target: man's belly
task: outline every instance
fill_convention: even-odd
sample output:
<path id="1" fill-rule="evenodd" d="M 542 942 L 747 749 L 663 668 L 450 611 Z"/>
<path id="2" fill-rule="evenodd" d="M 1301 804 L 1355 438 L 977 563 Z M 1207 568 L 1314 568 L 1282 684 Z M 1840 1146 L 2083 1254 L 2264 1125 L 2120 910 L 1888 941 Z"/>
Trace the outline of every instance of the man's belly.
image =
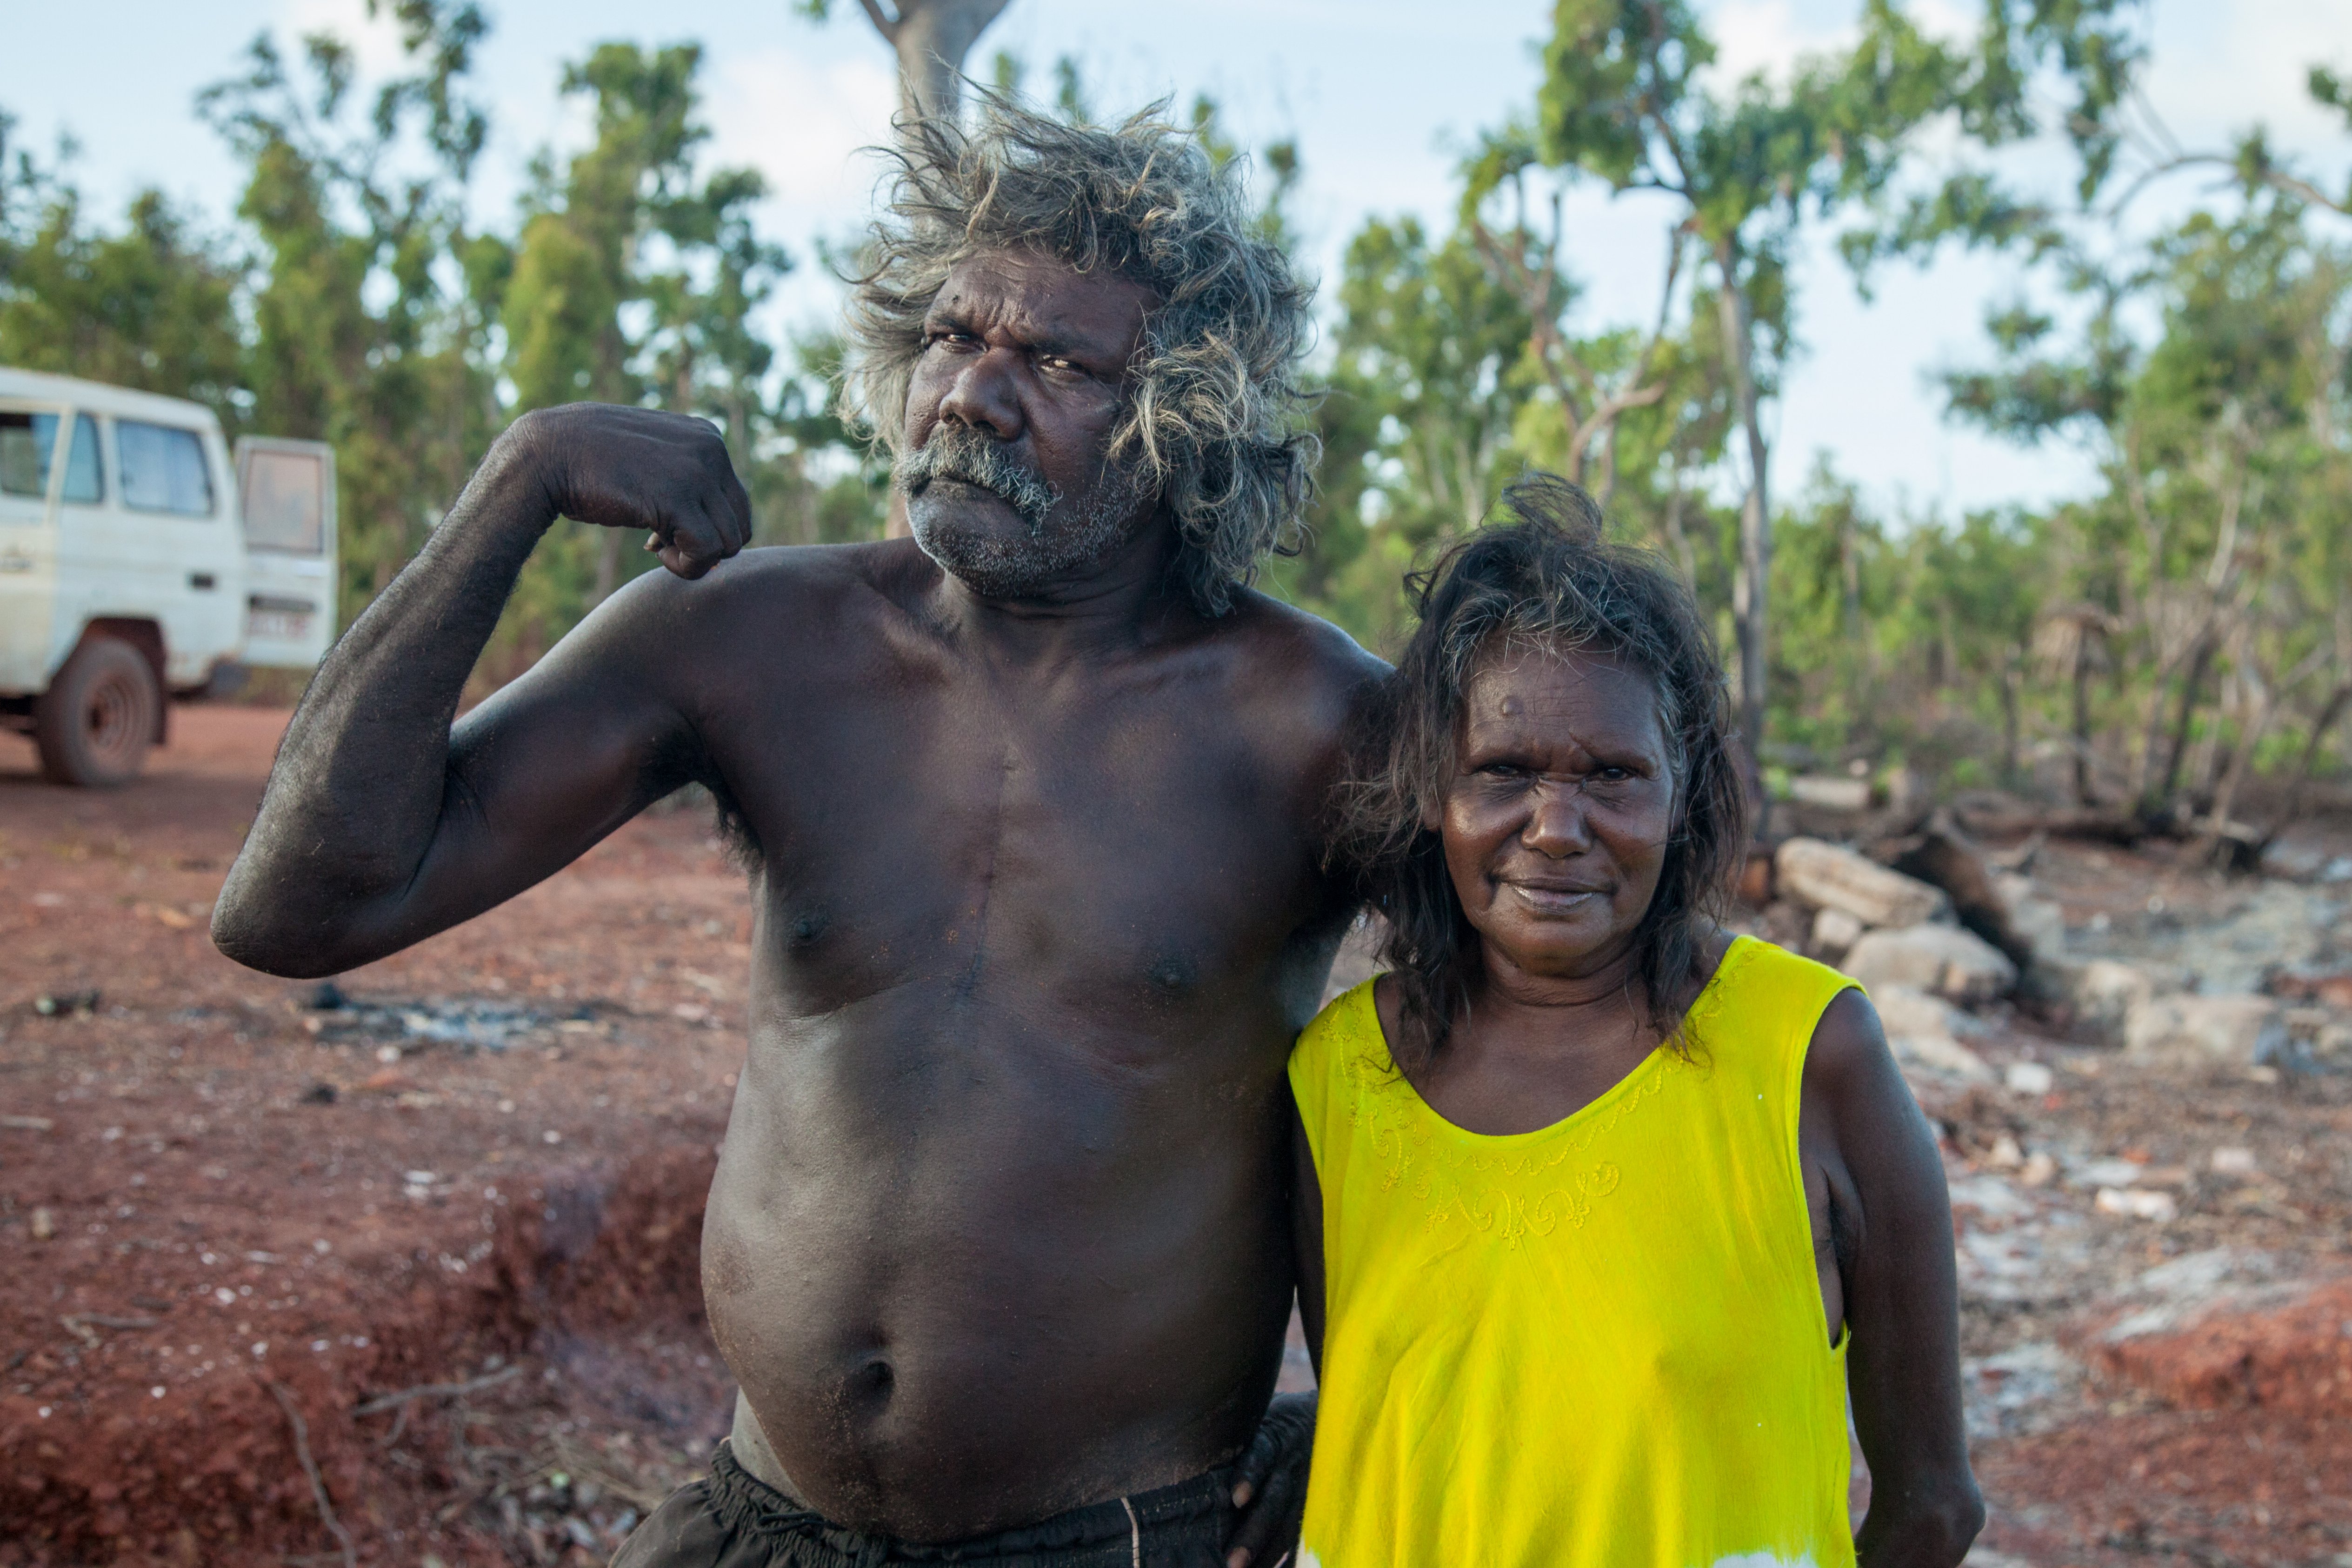
<path id="1" fill-rule="evenodd" d="M 964 1010 L 952 1031 L 904 1010 L 918 999 L 898 994 L 755 1039 L 710 1199 L 704 1232 L 704 1279 L 713 1331 L 793 1494 L 835 1521 L 917 1541 L 950 1540 L 1033 1521 L 1066 1509 L 1172 1482 L 1228 1458 L 1246 1441 L 1276 1378 L 1291 1285 L 1282 1186 L 1286 1133 L 1279 1037 L 1251 1049 L 1094 1040 L 1087 1020 L 1060 1030 L 1039 1019 Z"/>

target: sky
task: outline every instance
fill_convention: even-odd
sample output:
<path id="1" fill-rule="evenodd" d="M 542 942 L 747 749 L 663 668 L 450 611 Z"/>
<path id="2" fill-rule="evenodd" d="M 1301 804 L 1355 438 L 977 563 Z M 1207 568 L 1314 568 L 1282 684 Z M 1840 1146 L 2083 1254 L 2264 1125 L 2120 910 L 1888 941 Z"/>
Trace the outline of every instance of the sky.
<path id="1" fill-rule="evenodd" d="M 1531 104 L 1549 6 L 1539 0 L 1013 0 L 968 64 L 981 77 L 998 48 L 1025 61 L 1040 90 L 1057 55 L 1076 57 L 1098 113 L 1207 91 L 1244 145 L 1295 138 L 1304 172 L 1294 206 L 1305 271 L 1333 284 L 1347 239 L 1369 216 L 1416 213 L 1437 233 L 1450 227 L 1458 159 L 1478 132 Z M 534 153 L 586 140 L 583 108 L 556 91 L 562 68 L 604 39 L 702 43 L 710 158 L 761 168 L 772 188 L 761 226 L 803 263 L 773 305 L 778 325 L 817 324 L 837 311 L 839 291 L 814 263 L 814 242 L 853 237 L 868 214 L 879 164 L 860 151 L 885 137 L 896 97 L 892 55 L 850 0 L 822 26 L 794 16 L 789 0 L 710 0 L 654 6 L 611 0 L 484 0 L 495 28 L 479 55 L 478 92 L 489 101 L 494 131 L 473 199 L 483 216 L 509 214 Z M 1801 355 L 1774 414 L 1776 494 L 1799 489 L 1822 451 L 1885 514 L 1918 519 L 2013 504 L 2034 507 L 2094 488 L 2093 456 L 2071 446 L 2020 449 L 1947 423 L 1932 373 L 1983 360 L 1985 306 L 2013 298 L 2025 282 L 2008 258 L 1947 255 L 1927 268 L 1886 268 L 1865 302 L 1824 245 L 1799 259 Z M 357 43 L 362 80 L 398 67 L 397 41 L 361 0 L 79 0 L 74 6 L 9 4 L 0 59 L 0 109 L 16 116 L 18 141 L 47 153 L 61 132 L 79 146 L 70 171 L 108 222 L 137 189 L 154 184 L 222 227 L 237 199 L 238 169 L 192 107 L 200 88 L 231 73 L 253 36 L 332 30 Z M 2305 99 L 2302 75 L 2315 60 L 2352 68 L 2352 0 L 2151 0 L 2147 106 L 2181 146 L 2221 149 L 2259 121 L 2279 149 L 2338 183 L 2352 159 L 2352 138 Z M 1654 310 L 1666 215 L 1657 205 L 1591 189 L 1570 201 L 1570 267 L 1586 288 L 1581 329 L 1641 320 Z M 1784 72 L 1794 59 L 1852 36 L 1860 0 L 1696 0 L 1718 43 L 1723 75 Z M 2211 182 L 2181 174 L 2137 200 L 2123 222 L 2142 229 L 2186 209 Z M 2011 172 L 2056 195 L 2071 172 L 2059 149 L 2039 146 L 2011 156 Z M 1973 0 L 1913 0 L 1923 26 L 1958 36 L 1977 8 Z"/>

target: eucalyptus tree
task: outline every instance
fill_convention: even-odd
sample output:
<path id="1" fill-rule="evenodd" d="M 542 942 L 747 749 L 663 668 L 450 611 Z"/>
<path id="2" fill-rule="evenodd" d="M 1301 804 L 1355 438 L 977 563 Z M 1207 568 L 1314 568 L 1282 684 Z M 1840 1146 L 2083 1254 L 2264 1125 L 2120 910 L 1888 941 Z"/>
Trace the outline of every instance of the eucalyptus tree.
<path id="1" fill-rule="evenodd" d="M 2352 353 L 2352 253 L 2311 233 L 2303 205 L 2257 180 L 2236 214 L 2196 213 L 2115 263 L 2070 241 L 2060 249 L 2062 283 L 2079 300 L 2082 326 L 2062 333 L 2052 316 L 2012 306 L 1994 315 L 1995 363 L 1946 378 L 1954 416 L 2022 442 L 2070 436 L 2088 442 L 2100 459 L 2105 491 L 2059 512 L 2075 579 L 2063 618 L 2097 630 L 2128 713 L 2125 794 L 2143 823 L 2174 822 L 2200 808 L 2210 835 L 2224 833 L 2256 755 L 2281 724 L 2303 730 L 2300 769 L 2315 766 L 2325 737 L 2352 700 L 2352 535 L 2338 521 L 2352 496 L 2352 416 L 2345 373 Z M 2076 679 L 2078 735 L 2088 734 L 2083 691 L 2088 643 L 2053 628 L 2042 642 Z"/>
<path id="2" fill-rule="evenodd" d="M 266 33 L 247 48 L 243 71 L 199 94 L 198 109 L 248 169 L 238 211 L 256 244 L 238 292 L 249 319 L 242 376 L 255 428 L 331 440 L 337 447 L 345 620 L 394 574 L 493 436 L 499 418 L 490 342 L 496 306 L 479 291 L 495 291 L 506 269 L 504 243 L 469 228 L 464 191 L 487 136 L 487 114 L 467 94 L 473 54 L 488 26 L 477 5 L 447 0 L 400 0 L 389 9 L 399 28 L 404 70 L 379 86 L 362 112 L 354 100 L 355 61 L 349 46 L 326 33 L 308 36 L 291 60 Z"/>
<path id="3" fill-rule="evenodd" d="M 91 223 L 81 193 L 63 170 L 8 146 L 14 121 L 0 111 L 0 364 L 78 375 L 205 402 L 235 431 L 251 397 L 243 382 L 243 350 L 236 308 L 238 268 L 221 245 L 157 190 L 142 190 L 130 203 L 121 232 L 108 235 Z"/>
<path id="4" fill-rule="evenodd" d="M 551 154 L 539 159 L 502 309 L 516 411 L 582 399 L 657 405 L 713 417 L 746 473 L 757 464 L 771 416 L 766 384 L 776 356 L 751 320 L 792 262 L 782 249 L 758 236 L 751 209 L 767 193 L 763 177 L 751 169 L 701 167 L 709 132 L 698 113 L 699 45 L 683 44 L 651 49 L 612 41 L 564 70 L 562 90 L 592 101 L 593 139 L 558 167 Z M 493 650 L 507 659 L 525 658 L 647 563 L 632 557 L 617 531 L 564 535 L 536 557 Z"/>
<path id="5" fill-rule="evenodd" d="M 1734 605 L 1743 728 L 1752 745 L 1762 740 L 1769 665 L 1770 449 L 1764 416 L 1794 337 L 1788 266 L 1805 230 L 1846 208 L 1864 212 L 1878 230 L 1922 129 L 1941 120 L 1990 144 L 2036 131 L 2026 90 L 2038 70 L 2052 65 L 2076 95 L 2066 121 L 2088 169 L 2113 160 L 2112 110 L 2137 58 L 2116 18 L 2129 0 L 1987 0 L 1979 35 L 1964 47 L 1935 40 L 1891 0 L 1865 0 L 1851 46 L 1799 62 L 1783 81 L 1755 74 L 1730 85 L 1716 79 L 1716 46 L 1688 0 L 1558 0 L 1532 128 L 1535 153 L 1544 164 L 1666 202 L 1673 231 L 1702 258 L 1744 470 Z M 1939 193 L 1920 209 L 1929 218 L 1984 186 L 1981 181 Z M 1900 243 L 1920 246 L 1940 232 L 1914 216 L 1915 228 Z M 1992 214 L 1969 209 L 1985 226 Z"/>

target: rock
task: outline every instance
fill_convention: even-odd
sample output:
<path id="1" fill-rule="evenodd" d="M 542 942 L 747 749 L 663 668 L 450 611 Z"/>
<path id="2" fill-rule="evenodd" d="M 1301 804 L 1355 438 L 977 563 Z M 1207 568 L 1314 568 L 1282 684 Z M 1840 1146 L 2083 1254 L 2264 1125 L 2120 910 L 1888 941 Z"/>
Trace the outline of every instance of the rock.
<path id="1" fill-rule="evenodd" d="M 1959 1041 L 1958 1034 L 1974 1028 L 1973 1023 L 1939 998 L 1898 984 L 1873 992 L 1872 1000 L 1887 1037 L 1891 1052 L 1902 1067 L 1952 1076 L 1972 1082 L 1990 1083 L 1997 1079 L 1992 1068 L 1974 1051 Z"/>
<path id="2" fill-rule="evenodd" d="M 1360 914 L 1349 927 L 1338 952 L 1327 981 L 1323 998 L 1325 1005 L 1382 970 L 1379 951 L 1387 935 L 1387 921 L 1377 914 L 1367 912 Z"/>
<path id="3" fill-rule="evenodd" d="M 1833 964 L 1840 961 L 1864 933 L 1864 927 L 1857 918 L 1844 910 L 1824 907 L 1816 911 L 1812 921 L 1809 954 L 1819 961 Z"/>
<path id="4" fill-rule="evenodd" d="M 2148 1003 L 2158 991 L 2152 976 L 2137 967 L 2112 960 L 2065 961 L 2044 958 L 2035 962 L 2029 978 L 2036 994 L 2068 1005 L 2078 1026 L 2096 1039 L 2110 1045 L 2125 1044 L 2126 1017 L 2134 1006 Z"/>
<path id="5" fill-rule="evenodd" d="M 2100 1187 L 2095 1194 L 2095 1206 L 2098 1212 L 2159 1222 L 2168 1222 L 2178 1217 L 2177 1202 L 2169 1194 L 2137 1188 Z"/>
<path id="6" fill-rule="evenodd" d="M 1955 1037 L 1977 1032 L 1980 1026 L 1940 997 L 1916 987 L 1896 983 L 1872 988 L 1870 999 L 1885 1032 L 1891 1037 L 1898 1034 L 1912 1036 L 1931 1035 Z"/>
<path id="7" fill-rule="evenodd" d="M 2012 874 L 2000 872 L 1975 841 L 1959 827 L 1950 810 L 1937 810 L 1914 835 L 1873 847 L 1873 853 L 1894 869 L 1940 889 L 1948 899 L 1957 921 L 1999 948 L 2021 967 L 2030 963 L 2037 952 L 2036 942 L 2021 925 L 2017 903 L 2032 897 L 2032 883 Z M 2057 911 L 2036 911 L 2028 918 L 2046 924 Z M 2063 939 L 2063 915 L 2059 915 L 2057 938 L 2047 949 L 2054 952 Z"/>
<path id="8" fill-rule="evenodd" d="M 2008 872 L 1996 872 L 1991 879 L 1994 889 L 2004 904 L 2007 928 L 2030 952 L 2029 963 L 2034 958 L 2055 955 L 2063 951 L 2066 936 L 2063 907 L 2054 900 L 2042 897 L 2036 884 L 2028 877 Z"/>
<path id="9" fill-rule="evenodd" d="M 2338 883 L 2352 879 L 2352 856 L 2344 855 L 2312 825 L 2298 825 L 2268 845 L 2260 853 L 2258 868 L 2265 875 L 2300 882 Z"/>
<path id="10" fill-rule="evenodd" d="M 1799 775 L 1789 780 L 1790 798 L 1799 803 L 1826 809 L 1858 813 L 1867 810 L 1871 804 L 1871 787 L 1868 779 L 1834 775 Z"/>
<path id="11" fill-rule="evenodd" d="M 1914 1068 L 1947 1075 L 1970 1082 L 1990 1083 L 1997 1079 L 1991 1068 L 1976 1052 L 1948 1037 L 1921 1036 L 1889 1036 L 1890 1049 L 1899 1065 L 1907 1070 Z"/>
<path id="12" fill-rule="evenodd" d="M 2041 1063 L 2027 1061 L 2017 1061 L 2010 1064 L 2002 1076 L 2005 1086 L 2011 1091 L 2029 1096 L 2038 1096 L 2049 1093 L 2054 1085 L 2054 1076 L 2048 1067 Z"/>
<path id="13" fill-rule="evenodd" d="M 1883 985 L 1906 986 L 1965 1004 L 1990 1002 L 2008 994 L 2017 984 L 2018 969 L 2003 952 L 1974 933 L 1954 926 L 1916 925 L 1901 930 L 1878 930 L 1866 932 L 1848 952 L 1842 970 L 1874 993 Z"/>
<path id="14" fill-rule="evenodd" d="M 2177 1065 L 2263 1065 L 2287 1053 L 2289 1039 L 2281 1006 L 2274 999 L 2258 995 L 2174 995 L 2137 1003 L 2127 1011 L 2125 1026 L 2126 1054 L 2139 1060 Z"/>
<path id="15" fill-rule="evenodd" d="M 1871 928 L 1901 929 L 1931 921 L 1948 912 L 1948 901 L 1939 889 L 1882 866 L 1855 852 L 1814 838 L 1796 837 L 1783 843 L 1774 856 L 1776 890 L 1817 909 L 1838 908 Z"/>
<path id="16" fill-rule="evenodd" d="M 53 1239 L 57 1233 L 57 1223 L 54 1210 L 45 1206 L 37 1206 L 32 1211 L 29 1222 L 31 1237 L 37 1241 L 47 1241 Z"/>

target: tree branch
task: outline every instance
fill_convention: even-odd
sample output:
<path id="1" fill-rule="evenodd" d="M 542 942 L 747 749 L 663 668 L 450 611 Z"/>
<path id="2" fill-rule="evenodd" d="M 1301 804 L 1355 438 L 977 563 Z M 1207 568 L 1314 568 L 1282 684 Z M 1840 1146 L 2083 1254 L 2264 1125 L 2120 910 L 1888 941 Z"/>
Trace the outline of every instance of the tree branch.
<path id="1" fill-rule="evenodd" d="M 886 13 L 877 0 L 861 0 L 861 5 L 871 21 L 882 37 L 895 47 L 904 17 L 894 19 Z"/>

